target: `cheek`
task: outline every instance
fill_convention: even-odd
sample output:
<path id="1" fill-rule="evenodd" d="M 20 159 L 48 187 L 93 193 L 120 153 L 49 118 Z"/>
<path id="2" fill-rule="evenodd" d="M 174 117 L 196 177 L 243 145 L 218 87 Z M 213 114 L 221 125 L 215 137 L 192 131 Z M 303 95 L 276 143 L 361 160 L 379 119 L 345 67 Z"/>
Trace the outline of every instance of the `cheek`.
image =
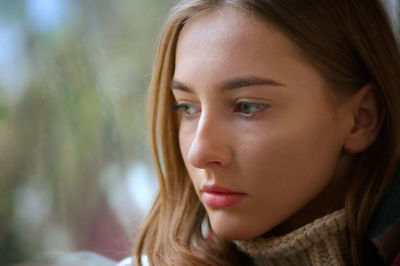
<path id="1" fill-rule="evenodd" d="M 201 170 L 194 167 L 190 164 L 188 156 L 191 145 L 194 138 L 194 134 L 192 132 L 193 130 L 189 127 L 184 125 L 180 127 L 179 132 L 179 142 L 180 150 L 185 166 L 194 185 L 197 189 L 197 183 L 200 183 L 200 181 L 195 178 L 199 175 L 195 173 Z"/>
<path id="2" fill-rule="evenodd" d="M 252 223 L 257 232 L 261 233 L 267 231 L 291 216 L 298 211 L 319 194 L 323 191 L 333 177 L 341 148 L 336 123 L 327 121 L 323 116 L 318 124 L 314 119 L 312 123 L 306 120 L 298 120 L 299 124 L 290 123 L 275 130 L 271 129 L 264 134 L 255 136 L 250 134 L 246 134 L 245 145 L 238 146 L 240 151 L 236 150 L 236 158 L 240 168 L 232 176 L 241 179 L 242 188 L 251 196 L 250 204 L 246 206 L 246 217 L 251 217 Z M 260 209 L 265 210 L 260 213 Z"/>
<path id="3" fill-rule="evenodd" d="M 299 188 L 298 185 L 303 186 L 311 186 L 321 181 L 325 182 L 329 180 L 332 176 L 337 158 L 339 153 L 335 148 L 329 148 L 321 149 L 317 146 L 308 147 L 301 143 L 288 140 L 281 143 L 277 141 L 266 147 L 258 147 L 260 153 L 254 153 L 254 156 L 250 156 L 245 160 L 241 160 L 248 163 L 246 168 L 253 174 L 247 175 L 251 178 L 259 177 L 261 180 L 254 180 L 254 183 L 263 183 L 275 188 L 289 189 L 293 187 L 294 189 Z"/>
<path id="4" fill-rule="evenodd" d="M 263 194 L 263 190 L 268 189 L 273 197 L 277 197 L 283 190 L 287 193 L 296 193 L 300 196 L 302 190 L 307 191 L 316 191 L 321 189 L 332 177 L 341 148 L 338 129 L 335 122 L 328 120 L 324 117 L 319 117 L 318 120 L 313 119 L 309 120 L 299 119 L 295 122 L 288 123 L 284 126 L 282 125 L 275 130 L 271 129 L 265 129 L 266 134 L 255 136 L 246 140 L 247 145 L 241 145 L 241 151 L 237 152 L 238 158 L 242 171 L 249 179 L 254 179 L 247 184 L 261 184 L 261 194 Z"/>
<path id="5" fill-rule="evenodd" d="M 185 123 L 181 123 L 178 134 L 179 134 L 179 144 L 180 150 L 182 157 L 184 160 L 186 167 L 188 167 L 188 156 L 191 145 L 194 138 L 195 131 L 192 126 L 188 125 Z"/>

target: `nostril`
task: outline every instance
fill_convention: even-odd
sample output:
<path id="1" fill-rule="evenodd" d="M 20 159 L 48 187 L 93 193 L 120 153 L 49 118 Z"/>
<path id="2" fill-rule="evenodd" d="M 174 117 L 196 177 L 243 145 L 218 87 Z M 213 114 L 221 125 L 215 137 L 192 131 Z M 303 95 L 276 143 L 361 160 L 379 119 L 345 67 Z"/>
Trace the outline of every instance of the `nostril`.
<path id="1" fill-rule="evenodd" d="M 222 163 L 218 161 L 210 161 L 212 162 L 208 162 L 207 165 L 208 166 L 210 167 L 217 166 L 217 167 L 222 166 Z"/>

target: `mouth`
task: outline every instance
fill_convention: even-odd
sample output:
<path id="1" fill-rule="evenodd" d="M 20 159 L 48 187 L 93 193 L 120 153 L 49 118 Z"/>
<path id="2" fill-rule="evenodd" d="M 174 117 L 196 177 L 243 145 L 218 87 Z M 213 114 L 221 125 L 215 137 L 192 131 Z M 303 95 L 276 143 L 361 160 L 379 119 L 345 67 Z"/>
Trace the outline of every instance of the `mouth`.
<path id="1" fill-rule="evenodd" d="M 210 185 L 204 184 L 201 189 L 201 197 L 203 202 L 207 205 L 211 207 L 217 207 L 221 208 L 226 207 L 230 207 L 236 205 L 244 199 L 247 195 L 246 193 L 235 191 L 228 188 L 217 185 Z"/>

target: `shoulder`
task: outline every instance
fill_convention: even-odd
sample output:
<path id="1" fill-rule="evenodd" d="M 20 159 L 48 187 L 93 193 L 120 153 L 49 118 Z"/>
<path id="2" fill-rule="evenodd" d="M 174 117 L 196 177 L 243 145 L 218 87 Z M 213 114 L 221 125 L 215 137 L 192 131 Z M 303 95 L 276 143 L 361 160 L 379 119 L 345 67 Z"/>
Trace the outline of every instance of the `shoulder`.
<path id="1" fill-rule="evenodd" d="M 36 265 L 70 265 L 101 266 L 115 266 L 116 262 L 115 261 L 100 254 L 88 251 L 75 251 L 71 252 L 67 251 L 46 251 L 38 255 L 35 259 L 35 263 L 39 263 Z"/>
<path id="2" fill-rule="evenodd" d="M 126 258 L 118 263 L 116 266 L 135 266 L 137 265 L 135 261 L 130 257 L 128 258 Z M 146 255 L 142 255 L 141 257 L 141 261 L 143 266 L 149 266 L 149 263 Z"/>
<path id="3" fill-rule="evenodd" d="M 116 266 L 131 266 L 132 264 L 132 258 L 125 258 L 125 259 L 119 262 Z"/>

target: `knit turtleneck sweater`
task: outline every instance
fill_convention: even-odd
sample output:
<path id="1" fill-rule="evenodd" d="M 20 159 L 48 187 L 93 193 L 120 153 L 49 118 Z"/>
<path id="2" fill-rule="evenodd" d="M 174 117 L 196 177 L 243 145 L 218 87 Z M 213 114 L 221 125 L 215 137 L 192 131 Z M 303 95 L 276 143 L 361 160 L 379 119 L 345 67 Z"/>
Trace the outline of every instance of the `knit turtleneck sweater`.
<path id="1" fill-rule="evenodd" d="M 257 266 L 268 265 L 297 265 L 349 265 L 350 257 L 348 236 L 346 231 L 344 209 L 342 209 L 318 219 L 294 231 L 282 236 L 269 238 L 261 237 L 248 241 L 235 241 L 235 244 L 245 253 L 251 257 Z"/>

